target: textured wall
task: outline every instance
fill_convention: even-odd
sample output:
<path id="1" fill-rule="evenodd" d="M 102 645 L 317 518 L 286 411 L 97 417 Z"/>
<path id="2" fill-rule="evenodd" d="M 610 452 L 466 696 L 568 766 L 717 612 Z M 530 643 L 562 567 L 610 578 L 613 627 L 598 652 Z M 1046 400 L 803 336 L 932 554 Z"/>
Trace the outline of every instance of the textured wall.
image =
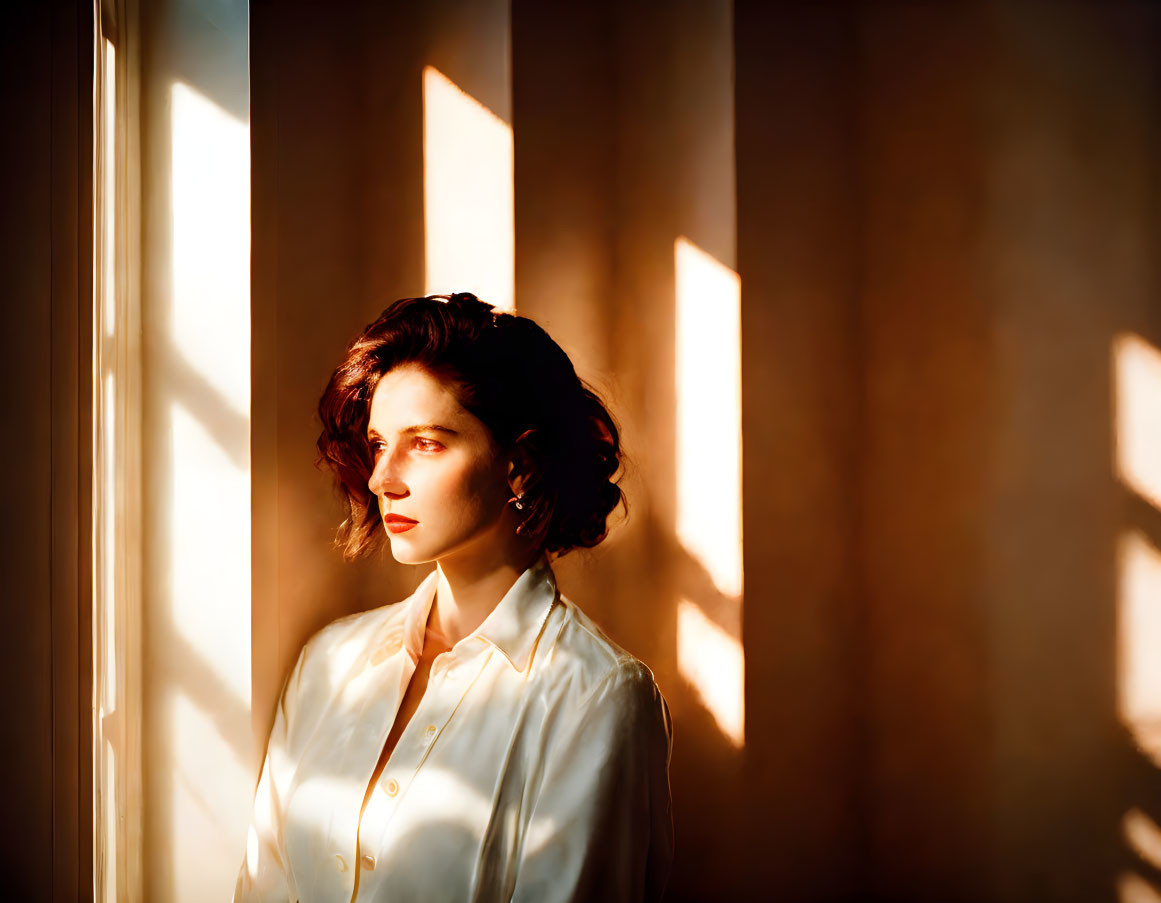
<path id="1" fill-rule="evenodd" d="M 402 597 L 419 575 L 386 561 L 345 567 L 327 547 L 338 509 L 311 461 L 314 404 L 344 342 L 394 298 L 423 291 L 421 67 L 432 63 L 515 128 L 516 305 L 547 326 L 614 406 L 635 464 L 627 480 L 632 514 L 601 549 L 559 563 L 561 585 L 622 643 L 650 663 L 674 709 L 677 742 L 672 769 L 678 849 L 671 899 L 906 900 L 1113 900 L 1125 869 L 1156 875 L 1126 848 L 1121 818 L 1134 805 L 1157 818 L 1158 770 L 1131 742 L 1116 713 L 1116 541 L 1131 526 L 1161 545 L 1157 511 L 1113 480 L 1112 341 L 1126 330 L 1157 346 L 1158 18 L 1150 4 L 738 3 L 652 3 L 426 5 L 408 10 L 352 5 L 322 17 L 302 5 L 258 4 L 253 13 L 254 165 L 254 727 L 263 737 L 281 677 L 305 636 L 334 616 Z M 682 235 L 740 274 L 742 291 L 745 745 L 734 749 L 678 669 L 675 607 L 682 596 L 723 604 L 675 536 L 674 240 Z M 709 473 L 699 502 L 712 505 L 719 488 Z"/>

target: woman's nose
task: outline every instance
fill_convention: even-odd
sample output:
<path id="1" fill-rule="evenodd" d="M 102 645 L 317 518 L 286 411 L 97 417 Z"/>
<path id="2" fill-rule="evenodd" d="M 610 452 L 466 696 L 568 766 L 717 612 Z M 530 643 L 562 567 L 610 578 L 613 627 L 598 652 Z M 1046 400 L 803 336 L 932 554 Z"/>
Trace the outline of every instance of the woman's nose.
<path id="1" fill-rule="evenodd" d="M 406 495 L 408 491 L 391 456 L 386 453 L 382 453 L 376 462 L 368 482 L 368 489 L 377 496 L 384 496 L 401 497 Z"/>

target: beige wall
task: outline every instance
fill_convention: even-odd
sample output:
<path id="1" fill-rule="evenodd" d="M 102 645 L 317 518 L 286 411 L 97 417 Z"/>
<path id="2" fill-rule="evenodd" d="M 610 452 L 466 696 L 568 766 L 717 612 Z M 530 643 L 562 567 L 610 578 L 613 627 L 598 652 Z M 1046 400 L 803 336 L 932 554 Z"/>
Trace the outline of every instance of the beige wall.
<path id="1" fill-rule="evenodd" d="M 587 4 L 564 12 L 533 4 L 428 4 L 403 11 L 368 3 L 321 15 L 305 4 L 257 4 L 252 21 L 254 222 L 253 463 L 254 483 L 253 732 L 263 738 L 282 676 L 307 634 L 337 615 L 402 598 L 423 572 L 384 561 L 345 566 L 328 545 L 340 513 L 325 478 L 313 469 L 314 406 L 344 343 L 393 299 L 424 290 L 420 69 L 432 63 L 515 128 L 516 306 L 543 322 L 614 405 L 636 465 L 628 480 L 632 515 L 597 552 L 566 557 L 558 568 L 563 589 L 654 669 L 676 717 L 673 781 L 678 848 L 671 899 L 1113 900 L 1119 874 L 1138 865 L 1122 837 L 1122 815 L 1134 805 L 1158 817 L 1158 770 L 1134 749 L 1116 716 L 1116 538 L 1133 525 L 1161 544 L 1156 510 L 1113 481 L 1110 348 L 1122 329 L 1160 345 L 1157 297 L 1157 14 L 1145 4 L 737 4 Z M 675 607 L 680 596 L 723 605 L 675 537 L 673 239 L 686 236 L 742 276 L 745 740 L 740 751 L 729 743 L 677 667 Z"/>
<path id="2" fill-rule="evenodd" d="M 681 545 L 676 532 L 678 478 L 676 457 L 675 240 L 685 237 L 730 270 L 736 267 L 731 14 L 729 3 L 591 4 L 567 12 L 526 2 L 513 8 L 513 64 L 516 140 L 517 307 L 542 323 L 611 403 L 630 460 L 625 481 L 630 513 L 598 550 L 567 555 L 556 567 L 562 588 L 622 644 L 649 663 L 672 709 L 677 739 L 670 769 L 680 850 L 672 880 L 674 898 L 731 897 L 747 886 L 754 863 L 718 817 L 746 811 L 745 751 L 734 748 L 679 671 L 677 611 L 680 598 L 690 599 L 707 613 L 736 610 L 737 600 L 719 594 L 702 565 Z M 707 472 L 699 505 L 715 508 L 724 488 Z M 730 367 L 729 357 L 705 366 Z"/>
<path id="3" fill-rule="evenodd" d="M 1139 529 L 1155 549 L 1161 547 L 1161 517 L 1156 506 L 1117 479 L 1117 434 L 1138 411 L 1118 410 L 1114 341 L 1130 333 L 1161 350 L 1161 219 L 1161 136 L 1159 132 L 1161 11 L 1156 6 L 1066 7 L 1047 17 L 1042 7 L 1022 4 L 999 10 L 993 19 L 996 48 L 985 83 L 986 153 L 981 170 L 980 293 L 988 300 L 994 364 L 989 373 L 993 418 L 987 437 L 989 466 L 985 535 L 984 608 L 990 639 L 989 705 L 994 735 L 989 775 L 997 900 L 1023 900 L 1034 894 L 1059 899 L 1096 899 L 1106 893 L 1110 878 L 1136 873 L 1158 891 L 1157 868 L 1126 847 L 1127 813 L 1134 808 L 1161 824 L 1161 760 L 1143 754 L 1117 712 L 1126 651 L 1118 646 L 1118 624 L 1127 614 L 1117 557 L 1120 540 Z M 1146 587 L 1154 606 L 1161 604 L 1161 585 Z M 1155 415 L 1161 394 L 1153 384 L 1151 408 Z M 1161 453 L 1155 442 L 1148 453 L 1157 461 Z"/>
<path id="4" fill-rule="evenodd" d="M 869 757 L 863 577 L 861 473 L 864 460 L 864 324 L 860 309 L 862 275 L 857 18 L 844 6 L 816 4 L 773 12 L 763 3 L 736 3 L 734 24 L 737 117 L 738 267 L 742 283 L 745 590 L 743 635 L 747 661 L 745 803 L 735 808 L 707 807 L 717 826 L 735 820 L 744 827 L 746 870 L 740 875 L 707 874 L 701 880 L 711 900 L 713 880 L 731 880 L 745 899 L 843 900 L 866 892 L 866 774 Z"/>
<path id="5" fill-rule="evenodd" d="M 777 822 L 770 839 L 800 855 L 762 859 L 770 883 L 794 899 L 839 899 L 854 892 L 892 900 L 1148 900 L 1117 887 L 1148 886 L 1157 871 L 1126 842 L 1125 814 L 1135 807 L 1157 821 L 1158 767 L 1136 748 L 1118 714 L 1118 539 L 1131 527 L 1159 543 L 1157 509 L 1115 481 L 1114 340 L 1127 331 L 1158 347 L 1157 247 L 1157 11 L 1134 4 L 864 4 L 789 13 L 741 3 L 737 5 L 739 239 L 751 399 L 746 448 L 768 460 L 769 488 L 747 483 L 747 656 L 762 642 L 781 663 L 762 664 L 764 697 L 747 700 L 782 716 L 748 746 L 771 743 L 771 776 L 755 789 Z"/>

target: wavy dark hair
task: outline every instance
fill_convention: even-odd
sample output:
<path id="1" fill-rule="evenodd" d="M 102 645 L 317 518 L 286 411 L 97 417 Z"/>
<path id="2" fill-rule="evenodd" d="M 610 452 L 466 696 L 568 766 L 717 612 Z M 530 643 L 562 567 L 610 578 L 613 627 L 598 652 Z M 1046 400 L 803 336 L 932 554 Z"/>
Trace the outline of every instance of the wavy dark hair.
<path id="1" fill-rule="evenodd" d="M 334 542 L 350 562 L 382 546 L 383 538 L 378 499 L 368 488 L 374 460 L 366 435 L 371 398 L 382 375 L 402 364 L 417 364 L 450 384 L 460 404 L 484 423 L 502 454 L 521 446 L 534 466 L 523 487 L 524 517 L 518 531 L 539 550 L 558 557 L 577 547 L 593 548 L 607 536 L 609 514 L 627 501 L 615 477 L 623 461 L 618 426 L 597 393 L 578 377 L 568 356 L 540 326 L 529 318 L 496 310 L 469 292 L 401 299 L 393 303 L 348 346 L 345 357 L 332 374 L 317 409 L 322 424 L 316 466 L 331 471 L 347 511 Z"/>

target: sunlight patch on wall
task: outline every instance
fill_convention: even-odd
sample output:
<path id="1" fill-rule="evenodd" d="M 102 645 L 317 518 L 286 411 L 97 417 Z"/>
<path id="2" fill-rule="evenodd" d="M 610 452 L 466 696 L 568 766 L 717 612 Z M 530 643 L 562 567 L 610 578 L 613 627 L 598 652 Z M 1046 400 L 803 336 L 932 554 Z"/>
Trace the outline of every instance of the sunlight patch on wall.
<path id="1" fill-rule="evenodd" d="M 175 627 L 244 705 L 250 704 L 250 489 L 248 432 L 237 427 L 248 423 L 250 402 L 249 207 L 249 128 L 184 84 L 173 86 L 173 187 L 173 291 L 169 333 L 173 354 L 169 373 L 172 498 L 170 517 L 171 604 Z"/>
<path id="2" fill-rule="evenodd" d="M 1118 620 L 1117 691 L 1119 716 L 1141 750 L 1161 767 L 1161 633 L 1161 553 L 1147 535 L 1136 530 L 1123 533 L 1118 542 Z M 1115 337 L 1112 348 L 1114 379 L 1114 457 L 1117 476 L 1128 488 L 1156 508 L 1161 508 L 1161 352 L 1137 335 L 1125 332 Z"/>
<path id="3" fill-rule="evenodd" d="M 164 833 L 151 837 L 155 849 L 166 854 L 153 868 L 175 874 L 182 899 L 209 899 L 229 893 L 243 847 L 252 782 L 248 761 L 253 741 L 250 726 L 251 682 L 250 272 L 250 127 L 187 84 L 177 83 L 171 87 L 171 199 L 172 231 L 170 305 L 156 305 L 154 346 L 146 360 L 153 387 L 155 461 L 149 490 L 156 501 L 151 560 L 161 565 L 152 576 L 149 637 L 153 664 L 148 677 L 154 702 L 151 765 L 159 813 L 169 814 Z"/>
<path id="4" fill-rule="evenodd" d="M 686 599 L 680 599 L 677 612 L 678 658 L 681 675 L 690 683 L 724 735 L 739 749 L 744 743 L 744 656 L 740 642 L 708 618 L 697 605 Z"/>
<path id="5" fill-rule="evenodd" d="M 1161 648 L 1161 552 L 1139 531 L 1130 531 L 1120 537 L 1118 552 L 1119 587 L 1118 592 L 1118 706 L 1120 718 L 1139 746 L 1157 765 L 1161 767 L 1161 656 L 1158 652 Z"/>
<path id="6" fill-rule="evenodd" d="M 737 274 L 685 239 L 680 237 L 675 244 L 677 310 L 676 315 L 676 464 L 678 482 L 676 531 L 681 544 L 700 562 L 720 592 L 731 597 L 742 595 L 741 538 L 741 415 L 740 318 L 740 283 Z"/>
<path id="7" fill-rule="evenodd" d="M 249 767 L 240 760 L 236 750 L 217 728 L 212 717 L 185 693 L 175 692 L 169 701 L 169 739 L 173 744 L 172 752 L 180 757 L 184 751 L 195 753 L 183 758 L 182 768 L 168 778 L 173 781 L 170 800 L 168 841 L 177 847 L 172 854 L 175 884 L 186 899 L 210 900 L 221 892 L 222 877 L 207 869 L 205 864 L 215 862 L 230 866 L 227 876 L 231 885 L 241 859 L 241 848 L 231 824 L 241 821 L 244 825 L 248 815 L 248 795 L 244 791 L 239 798 L 223 799 L 218 788 L 250 787 Z M 186 851 L 196 851 L 196 855 L 186 855 Z"/>
<path id="8" fill-rule="evenodd" d="M 1161 352 L 1140 337 L 1125 333 L 1114 339 L 1115 397 L 1115 457 L 1118 476 L 1126 485 L 1147 500 L 1155 507 L 1161 509 Z"/>
<path id="9" fill-rule="evenodd" d="M 678 664 L 681 674 L 691 683 L 725 734 L 738 747 L 744 743 L 744 656 L 740 638 L 742 593 L 740 281 L 738 275 L 684 237 L 675 241 L 676 307 L 675 363 L 676 377 L 676 534 L 683 548 L 703 571 L 721 599 L 715 599 L 713 621 L 690 599 L 682 598 L 678 610 Z"/>
<path id="10" fill-rule="evenodd" d="M 217 402 L 248 416 L 250 401 L 250 231 L 249 128 L 191 88 L 179 83 L 172 90 L 173 130 L 172 140 L 173 280 L 172 336 L 174 343 L 197 374 L 215 390 Z"/>
<path id="11" fill-rule="evenodd" d="M 170 575 L 172 624 L 181 638 L 213 674 L 215 685 L 228 690 L 232 707 L 250 706 L 250 646 L 249 565 L 250 559 L 249 474 L 233 462 L 227 452 L 181 402 L 175 401 L 170 409 L 169 427 L 174 449 L 172 499 L 170 507 L 170 534 L 173 544 Z"/>
<path id="12" fill-rule="evenodd" d="M 1136 807 L 1126 813 L 1122 821 L 1123 833 L 1129 846 L 1141 860 L 1149 864 L 1155 869 L 1161 870 L 1161 827 L 1148 815 Z"/>
<path id="13" fill-rule="evenodd" d="M 514 211 L 513 134 L 510 126 L 433 67 L 426 66 L 423 73 L 424 139 L 424 195 L 427 293 L 472 292 L 498 308 L 514 308 Z"/>

